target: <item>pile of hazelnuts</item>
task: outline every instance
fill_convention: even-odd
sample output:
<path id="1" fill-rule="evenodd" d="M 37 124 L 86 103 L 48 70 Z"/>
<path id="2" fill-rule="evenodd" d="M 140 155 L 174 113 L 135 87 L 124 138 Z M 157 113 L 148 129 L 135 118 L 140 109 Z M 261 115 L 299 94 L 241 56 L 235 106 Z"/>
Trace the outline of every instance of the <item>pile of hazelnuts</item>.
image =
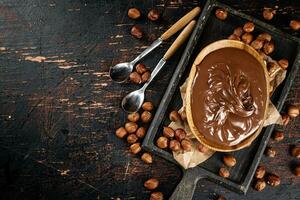
<path id="1" fill-rule="evenodd" d="M 144 64 L 140 63 L 136 65 L 135 70 L 136 71 L 131 72 L 129 77 L 131 82 L 136 84 L 140 84 L 144 83 L 148 81 L 151 75 L 150 71 Z"/>

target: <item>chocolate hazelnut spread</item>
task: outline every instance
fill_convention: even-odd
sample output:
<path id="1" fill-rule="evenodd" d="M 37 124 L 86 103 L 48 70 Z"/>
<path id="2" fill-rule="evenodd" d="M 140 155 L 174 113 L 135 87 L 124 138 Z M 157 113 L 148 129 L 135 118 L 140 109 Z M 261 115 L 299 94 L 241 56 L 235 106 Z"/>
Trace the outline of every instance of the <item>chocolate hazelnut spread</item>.
<path id="1" fill-rule="evenodd" d="M 267 95 L 266 84 L 263 67 L 260 64 L 252 55 L 240 49 L 234 48 L 222 48 L 207 55 L 197 67 L 197 71 L 193 83 L 191 97 L 191 107 L 193 120 L 196 127 L 208 142 L 223 146 L 232 146 L 239 143 L 256 132 L 263 121 Z"/>

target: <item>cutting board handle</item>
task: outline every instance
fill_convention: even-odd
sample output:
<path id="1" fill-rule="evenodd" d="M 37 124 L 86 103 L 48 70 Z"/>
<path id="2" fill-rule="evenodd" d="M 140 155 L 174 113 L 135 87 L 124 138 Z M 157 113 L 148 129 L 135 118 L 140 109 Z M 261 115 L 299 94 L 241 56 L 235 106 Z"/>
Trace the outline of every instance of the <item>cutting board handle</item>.
<path id="1" fill-rule="evenodd" d="M 197 183 L 200 179 L 206 178 L 206 175 L 198 168 L 200 167 L 194 167 L 196 168 L 191 168 L 184 171 L 183 177 L 179 184 L 177 186 L 169 200 L 192 200 L 193 196 Z"/>

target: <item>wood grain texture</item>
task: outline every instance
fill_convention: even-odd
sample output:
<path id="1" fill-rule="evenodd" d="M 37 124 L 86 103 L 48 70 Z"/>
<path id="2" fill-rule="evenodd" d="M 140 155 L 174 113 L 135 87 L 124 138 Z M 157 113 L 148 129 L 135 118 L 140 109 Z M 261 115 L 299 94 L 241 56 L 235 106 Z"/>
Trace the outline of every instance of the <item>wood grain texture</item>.
<path id="1" fill-rule="evenodd" d="M 136 156 L 129 154 L 127 143 L 115 137 L 114 130 L 126 121 L 126 116 L 119 107 L 122 96 L 138 87 L 131 84 L 116 84 L 111 81 L 108 74 L 109 67 L 114 64 L 132 59 L 147 47 L 155 38 L 160 36 L 172 24 L 199 3 L 191 0 L 183 1 L 169 1 L 165 4 L 163 0 L 137 1 L 76 0 L 72 1 L 54 0 L 32 0 L 28 1 L 2 0 L 0 4 L 0 111 L 0 199 L 113 199 L 119 197 L 123 199 L 148 199 L 150 192 L 143 187 L 143 181 L 152 176 L 159 177 L 161 184 L 159 188 L 168 198 L 181 178 L 181 173 L 179 168 L 158 157 L 154 157 L 154 163 L 150 165 L 145 164 Z M 278 143 L 270 141 L 279 154 L 276 158 L 262 158 L 269 171 L 276 172 L 282 179 L 282 184 L 274 189 L 269 187 L 261 193 L 250 189 L 247 196 L 238 195 L 207 181 L 198 183 L 194 199 L 212 199 L 218 194 L 222 194 L 229 199 L 300 199 L 300 179 L 292 174 L 290 169 L 298 160 L 292 158 L 288 153 L 290 145 L 300 141 L 300 118 L 296 118 L 285 129 L 285 141 Z M 288 26 L 290 19 L 300 17 L 300 1 L 245 1 L 230 0 L 225 2 L 241 11 L 261 19 L 263 7 L 278 7 L 276 17 L 269 23 L 285 31 L 299 37 L 300 33 L 291 31 Z M 158 105 L 172 75 L 169 68 L 177 61 L 174 57 L 155 81 L 160 87 L 159 91 L 155 85 L 150 85 L 145 98 Z M 153 68 L 174 39 L 174 37 L 143 61 L 148 66 Z M 299 103 L 300 95 L 300 74 L 298 73 L 286 103 Z M 146 14 L 153 6 L 163 12 L 163 18 L 157 22 L 147 21 Z M 130 35 L 130 28 L 135 24 L 139 25 L 146 34 L 145 39 L 137 40 Z M 137 7 L 143 12 L 143 17 L 135 22 L 126 16 L 129 7 Z M 204 1 L 199 2 L 203 7 Z"/>

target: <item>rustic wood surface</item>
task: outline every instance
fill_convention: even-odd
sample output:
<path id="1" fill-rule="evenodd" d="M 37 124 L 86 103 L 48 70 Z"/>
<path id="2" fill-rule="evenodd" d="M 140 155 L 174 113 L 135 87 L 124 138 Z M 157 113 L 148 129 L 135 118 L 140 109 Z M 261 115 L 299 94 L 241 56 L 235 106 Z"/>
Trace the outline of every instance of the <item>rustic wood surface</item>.
<path id="1" fill-rule="evenodd" d="M 181 172 L 178 167 L 158 157 L 154 157 L 154 163 L 150 165 L 144 164 L 138 157 L 129 153 L 128 146 L 125 142 L 115 137 L 114 130 L 127 120 L 119 105 L 121 99 L 126 93 L 138 87 L 131 84 L 116 84 L 111 81 L 108 74 L 110 66 L 119 62 L 131 60 L 181 16 L 200 3 L 196 1 L 182 0 L 165 2 L 161 0 L 136 1 L 76 0 L 71 1 L 61 0 L 32 0 L 28 1 L 8 0 L 0 0 L 0 130 L 0 199 L 117 199 L 148 199 L 150 192 L 143 187 L 143 182 L 150 177 L 159 177 L 161 184 L 159 188 L 168 198 L 181 178 Z M 276 158 L 263 158 L 262 162 L 269 170 L 278 174 L 281 178 L 281 185 L 275 188 L 268 187 L 263 192 L 257 192 L 250 188 L 246 196 L 236 194 L 208 181 L 199 182 L 194 199 L 214 199 L 218 193 L 230 199 L 249 199 L 253 200 L 274 199 L 300 199 L 300 179 L 292 174 L 290 169 L 299 161 L 289 155 L 289 146 L 300 141 L 300 119 L 299 117 L 284 128 L 285 138 L 283 142 L 277 143 L 271 142 L 278 152 Z M 270 23 L 284 31 L 299 37 L 300 33 L 291 31 L 288 26 L 290 19 L 300 17 L 300 1 L 245 1 L 231 0 L 226 3 L 241 11 L 261 19 L 263 7 L 277 8 L 277 14 Z M 158 105 L 171 76 L 165 69 L 156 80 L 156 84 L 149 87 L 146 98 Z M 300 73 L 298 73 L 286 103 L 300 103 Z M 153 66 L 167 49 L 173 38 L 145 60 L 146 66 Z M 149 22 L 145 16 L 148 10 L 154 6 L 164 14 L 159 22 Z M 129 33 L 133 24 L 139 24 L 147 36 L 140 40 L 133 38 Z M 138 7 L 143 13 L 142 19 L 134 21 L 127 17 L 127 10 L 131 7 Z M 200 1 L 202 7 L 205 1 Z"/>

